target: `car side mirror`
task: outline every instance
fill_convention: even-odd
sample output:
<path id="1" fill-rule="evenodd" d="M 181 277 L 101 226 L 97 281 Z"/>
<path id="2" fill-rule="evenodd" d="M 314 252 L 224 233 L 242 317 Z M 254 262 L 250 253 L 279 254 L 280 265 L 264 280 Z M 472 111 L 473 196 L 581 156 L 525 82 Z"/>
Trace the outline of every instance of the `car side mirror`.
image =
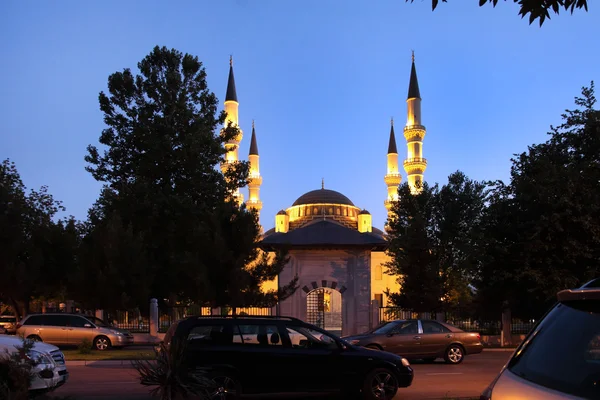
<path id="1" fill-rule="evenodd" d="M 92 328 L 92 325 L 88 323 L 87 323 L 83 325 L 85 326 L 83 327 L 88 328 Z"/>

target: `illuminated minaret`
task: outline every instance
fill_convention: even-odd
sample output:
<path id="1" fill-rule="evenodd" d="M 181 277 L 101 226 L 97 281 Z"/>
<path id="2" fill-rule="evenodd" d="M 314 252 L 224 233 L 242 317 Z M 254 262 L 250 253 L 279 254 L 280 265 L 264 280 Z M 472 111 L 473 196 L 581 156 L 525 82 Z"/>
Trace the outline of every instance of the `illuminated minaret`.
<path id="1" fill-rule="evenodd" d="M 226 162 L 221 165 L 221 169 L 224 173 L 228 167 L 228 164 L 236 162 L 239 160 L 238 152 L 240 143 L 243 137 L 243 133 L 239 125 L 238 107 L 239 105 L 237 98 L 233 69 L 232 57 L 230 55 L 230 65 L 227 89 L 224 105 L 224 109 L 227 114 L 225 124 L 226 128 L 230 122 L 240 130 L 238 135 L 227 143 L 225 145 L 227 152 L 225 157 Z M 233 195 L 237 198 L 240 205 L 243 201 L 243 196 L 238 189 Z"/>
<path id="2" fill-rule="evenodd" d="M 427 161 L 423 156 L 422 145 L 426 130 L 422 124 L 421 115 L 421 100 L 416 71 L 415 65 L 414 52 L 412 54 L 412 63 L 407 102 L 407 122 L 404 131 L 404 135 L 407 142 L 408 152 L 407 158 L 404 162 L 404 168 L 407 174 L 408 182 L 413 194 L 419 192 L 423 181 L 423 176 L 427 165 Z"/>
<path id="3" fill-rule="evenodd" d="M 387 186 L 387 198 L 384 203 L 386 208 L 388 211 L 388 217 L 389 217 L 393 203 L 393 202 L 398 200 L 398 187 L 401 182 L 401 176 L 399 172 L 398 157 L 393 119 L 392 117 L 387 159 L 387 173 L 384 179 Z"/>
<path id="4" fill-rule="evenodd" d="M 248 157 L 250 166 L 248 190 L 249 190 L 249 197 L 246 203 L 248 207 L 256 210 L 260 216 L 260 211 L 262 208 L 262 204 L 259 193 L 262 182 L 262 178 L 260 174 L 259 161 L 259 156 L 254 121 L 252 123 L 252 131 L 250 148 Z"/>

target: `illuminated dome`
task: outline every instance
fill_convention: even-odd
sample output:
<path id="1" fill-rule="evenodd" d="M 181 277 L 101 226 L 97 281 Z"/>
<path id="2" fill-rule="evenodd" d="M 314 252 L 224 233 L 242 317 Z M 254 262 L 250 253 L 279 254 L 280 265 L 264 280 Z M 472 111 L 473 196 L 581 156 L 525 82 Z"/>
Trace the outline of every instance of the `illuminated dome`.
<path id="1" fill-rule="evenodd" d="M 299 197 L 293 204 L 292 207 L 301 205 L 318 204 L 335 204 L 352 206 L 355 207 L 351 200 L 344 195 L 336 191 L 322 188 L 308 192 Z"/>

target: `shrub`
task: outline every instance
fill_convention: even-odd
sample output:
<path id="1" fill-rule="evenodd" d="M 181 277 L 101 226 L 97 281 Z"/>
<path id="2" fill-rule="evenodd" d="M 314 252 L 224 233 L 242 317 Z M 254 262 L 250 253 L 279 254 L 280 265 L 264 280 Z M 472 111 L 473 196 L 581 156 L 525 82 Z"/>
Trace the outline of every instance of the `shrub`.
<path id="1" fill-rule="evenodd" d="M 92 350 L 92 343 L 88 338 L 84 338 L 78 346 L 78 350 L 79 354 L 90 354 Z"/>
<path id="2" fill-rule="evenodd" d="M 154 360 L 136 360 L 131 363 L 140 375 L 140 384 L 147 386 L 157 386 L 150 390 L 151 395 L 157 397 L 161 400 L 169 400 L 181 398 L 188 398 L 192 395 L 194 399 L 202 400 L 211 398 L 210 393 L 215 387 L 214 382 L 206 376 L 205 371 L 190 371 L 186 365 L 184 359 L 186 351 L 185 341 L 176 340 L 168 347 L 161 343 Z"/>
<path id="3" fill-rule="evenodd" d="M 4 354 L 0 354 L 0 398 L 11 400 L 27 400 L 29 397 L 29 391 L 32 375 L 32 369 L 35 365 L 34 361 L 25 356 L 33 346 L 33 341 L 27 339 L 23 339 L 23 345 L 18 347 L 16 353 L 9 353 L 7 350 Z"/>

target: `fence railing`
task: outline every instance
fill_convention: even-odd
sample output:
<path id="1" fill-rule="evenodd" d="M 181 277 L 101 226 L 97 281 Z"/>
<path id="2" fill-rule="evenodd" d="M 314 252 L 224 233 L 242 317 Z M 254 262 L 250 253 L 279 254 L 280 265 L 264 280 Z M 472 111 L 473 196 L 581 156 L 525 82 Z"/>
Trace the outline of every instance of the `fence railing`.
<path id="1" fill-rule="evenodd" d="M 411 319 L 423 319 L 440 320 L 466 331 L 477 332 L 483 335 L 500 335 L 502 328 L 501 320 L 483 320 L 458 317 L 449 313 L 443 312 L 441 316 L 439 312 L 423 312 L 419 313 L 405 310 L 397 307 L 380 307 L 379 318 L 381 323 L 394 320 Z M 530 332 L 536 324 L 534 320 L 526 321 L 517 319 L 513 319 L 511 323 L 511 334 L 526 334 Z"/>
<path id="2" fill-rule="evenodd" d="M 139 309 L 133 309 L 135 310 L 123 311 L 117 311 L 113 313 L 106 313 L 105 319 L 116 327 L 130 331 L 132 333 L 150 333 L 150 323 L 147 315 L 143 315 Z"/>
<path id="3" fill-rule="evenodd" d="M 212 315 L 219 316 L 233 315 L 234 309 L 230 307 L 223 307 L 215 308 L 200 306 L 172 306 L 159 309 L 159 321 L 158 332 L 165 333 L 173 323 L 178 320 L 186 318 L 190 316 L 208 316 Z M 235 309 L 235 315 L 245 315 L 268 316 L 272 315 L 272 308 L 260 307 L 239 307 Z"/>

